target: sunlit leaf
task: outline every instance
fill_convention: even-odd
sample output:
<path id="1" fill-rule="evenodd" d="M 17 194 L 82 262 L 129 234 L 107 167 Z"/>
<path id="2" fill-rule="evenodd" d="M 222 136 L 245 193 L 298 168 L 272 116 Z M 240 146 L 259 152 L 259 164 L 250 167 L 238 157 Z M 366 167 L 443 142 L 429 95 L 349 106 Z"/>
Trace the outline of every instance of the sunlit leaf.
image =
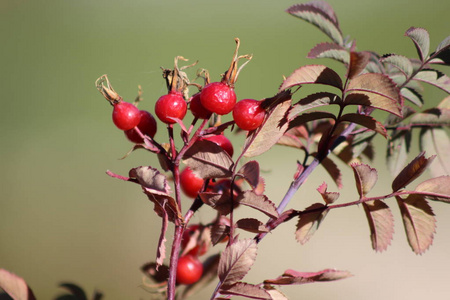
<path id="1" fill-rule="evenodd" d="M 221 282 L 223 286 L 229 286 L 241 280 L 247 274 L 254 263 L 256 259 L 257 251 L 257 245 L 254 239 L 243 239 L 235 242 L 228 246 L 222 253 L 218 268 L 218 275 Z"/>
<path id="2" fill-rule="evenodd" d="M 339 45 L 343 45 L 343 37 L 338 24 L 337 18 L 334 13 L 334 12 L 329 4 L 323 1 L 312 1 L 307 3 L 294 5 L 285 10 L 290 14 L 306 21 L 316 26 L 317 27 Z"/>
<path id="3" fill-rule="evenodd" d="M 256 219 L 252 218 L 245 218 L 238 220 L 236 223 L 237 228 L 239 228 L 246 231 L 254 233 L 260 233 L 267 232 L 269 231 L 267 227 L 260 221 Z"/>
<path id="4" fill-rule="evenodd" d="M 269 285 L 265 285 L 264 288 L 270 295 L 272 299 L 273 300 L 289 300 L 285 295 L 278 290 L 273 287 L 274 286 Z"/>
<path id="5" fill-rule="evenodd" d="M 362 51 L 363 52 L 352 52 L 354 51 L 350 52 L 350 62 L 348 70 L 348 75 L 346 76 L 350 79 L 352 79 L 360 74 L 364 70 L 370 59 L 370 54 L 371 53 Z"/>
<path id="6" fill-rule="evenodd" d="M 326 92 L 321 92 L 312 94 L 302 99 L 293 106 L 289 113 L 289 119 L 291 119 L 300 114 L 300 113 L 309 109 L 321 106 L 326 106 L 332 104 L 341 104 L 342 102 L 339 96 L 335 94 Z"/>
<path id="7" fill-rule="evenodd" d="M 233 165 L 233 161 L 227 153 L 220 146 L 213 142 L 206 140 L 198 140 L 194 145 L 187 150 L 183 158 L 185 163 L 195 174 L 204 179 L 211 178 L 225 178 L 231 176 L 231 168 Z"/>
<path id="8" fill-rule="evenodd" d="M 236 197 L 236 202 L 246 206 L 251 207 L 263 213 L 272 218 L 277 218 L 279 215 L 273 202 L 268 199 L 266 195 L 259 195 L 251 191 L 246 191 L 239 194 L 237 198 Z"/>
<path id="9" fill-rule="evenodd" d="M 129 176 L 132 178 L 136 178 L 141 185 L 146 188 L 166 195 L 170 195 L 170 185 L 168 184 L 167 177 L 163 174 L 162 174 L 156 169 L 149 166 L 142 166 L 140 167 L 134 168 L 129 171 Z"/>
<path id="10" fill-rule="evenodd" d="M 377 108 L 401 116 L 401 111 L 402 99 L 398 88 L 394 82 L 388 77 L 382 74 L 367 73 L 358 76 L 351 80 L 348 86 L 348 93 L 344 100 L 344 104 L 362 105 Z"/>
<path id="11" fill-rule="evenodd" d="M 433 177 L 444 175 L 450 175 L 450 139 L 446 131 L 442 128 L 423 128 L 420 133 L 420 149 L 430 155 L 436 155 L 435 161 L 430 167 L 430 172 Z"/>
<path id="12" fill-rule="evenodd" d="M 450 65 L 450 36 L 448 36 L 439 44 L 435 51 L 435 52 L 430 55 L 433 58 L 428 62 L 430 63 L 434 63 L 441 64 Z"/>
<path id="13" fill-rule="evenodd" d="M 410 27 L 405 33 L 405 36 L 407 36 L 411 38 L 415 45 L 419 56 L 422 62 L 427 58 L 429 52 L 430 42 L 429 34 L 426 29 L 414 27 Z"/>
<path id="14" fill-rule="evenodd" d="M 425 82 L 441 89 L 447 93 L 450 93 L 450 77 L 444 74 L 439 71 L 430 69 L 425 69 L 416 74 L 413 78 L 415 80 L 422 81 L 420 82 Z"/>
<path id="15" fill-rule="evenodd" d="M 423 196 L 413 194 L 404 199 L 396 197 L 401 212 L 406 233 L 408 241 L 413 251 L 417 254 L 422 254 L 431 246 L 434 236 L 436 226 L 436 222 L 433 211 Z"/>
<path id="16" fill-rule="evenodd" d="M 387 249 L 391 242 L 393 237 L 394 229 L 394 219 L 391 211 L 387 205 L 381 201 L 377 200 L 363 203 L 363 207 L 365 211 L 369 224 L 371 235 L 372 246 L 374 250 L 382 252 Z"/>
<path id="17" fill-rule="evenodd" d="M 450 109 L 440 108 L 431 108 L 419 113 L 415 114 L 410 121 L 411 124 L 427 126 L 431 125 L 450 126 Z"/>
<path id="18" fill-rule="evenodd" d="M 272 298 L 268 292 L 261 287 L 256 285 L 251 284 L 242 282 L 237 282 L 232 285 L 221 289 L 220 288 L 220 293 L 225 295 L 242 296 L 248 298 L 255 299 L 268 300 L 272 300 Z"/>
<path id="19" fill-rule="evenodd" d="M 378 174 L 376 170 L 365 164 L 352 164 L 351 166 L 354 172 L 355 180 L 357 189 L 360 197 L 364 197 L 375 185 L 378 179 Z"/>
<path id="20" fill-rule="evenodd" d="M 320 203 L 316 203 L 304 209 L 304 213 L 301 214 L 299 220 L 297 224 L 296 237 L 297 241 L 301 243 L 302 245 L 309 241 L 312 236 L 319 227 L 321 223 L 324 219 L 328 212 L 327 207 Z M 312 212 L 306 212 L 310 210 Z"/>
<path id="21" fill-rule="evenodd" d="M 243 177 L 252 187 L 252 188 L 256 188 L 258 185 L 260 176 L 260 170 L 259 165 L 257 161 L 250 161 L 245 164 L 241 168 L 237 173 L 238 175 Z"/>
<path id="22" fill-rule="evenodd" d="M 327 189 L 327 185 L 324 181 L 317 189 L 317 191 L 320 193 L 326 204 L 331 204 L 337 200 L 339 198 L 340 194 L 341 193 L 335 192 L 328 192 Z"/>
<path id="23" fill-rule="evenodd" d="M 402 72 L 407 78 L 412 74 L 413 70 L 413 66 L 411 62 L 407 57 L 400 55 L 392 54 L 388 54 L 390 55 L 385 56 L 380 60 L 383 62 L 388 63 L 392 65 Z"/>
<path id="24" fill-rule="evenodd" d="M 420 176 L 432 162 L 434 160 L 434 156 L 427 158 L 423 155 L 426 153 L 422 152 L 403 169 L 397 176 L 392 183 L 392 187 L 393 191 L 397 191 L 402 188 L 403 188 Z"/>
<path id="25" fill-rule="evenodd" d="M 287 118 L 287 113 L 291 106 L 291 102 L 292 101 L 288 100 L 281 103 L 274 108 L 266 118 L 263 124 L 259 130 L 252 131 L 246 138 L 244 148 L 248 148 L 243 156 L 249 157 L 253 157 L 261 154 L 269 150 L 281 138 L 288 128 L 289 124 Z"/>
<path id="26" fill-rule="evenodd" d="M 442 201 L 450 203 L 450 176 L 442 176 L 434 178 L 425 181 L 418 185 L 415 190 L 416 192 L 420 192 L 424 197 L 431 200 Z"/>
<path id="27" fill-rule="evenodd" d="M 307 56 L 309 58 L 315 59 L 316 58 L 330 58 L 341 62 L 347 64 L 349 63 L 350 59 L 349 51 L 345 48 L 335 43 L 320 43 L 310 50 L 310 51 Z"/>
<path id="28" fill-rule="evenodd" d="M 34 300 L 36 299 L 32 291 L 28 286 L 24 279 L 4 269 L 0 269 L 0 288 L 4 290 L 8 295 L 12 297 L 12 299 L 23 300 Z"/>
<path id="29" fill-rule="evenodd" d="M 359 125 L 363 126 L 380 134 L 384 137 L 386 138 L 387 137 L 387 133 L 385 128 L 382 124 L 372 117 L 367 115 L 363 115 L 355 113 L 350 113 L 341 116 L 340 121 L 345 122 L 355 123 Z"/>
<path id="30" fill-rule="evenodd" d="M 307 65 L 301 67 L 297 69 L 283 81 L 282 85 L 280 86 L 279 91 L 283 91 L 292 87 L 301 85 L 306 84 L 321 84 L 333 86 L 341 90 L 342 90 L 342 81 L 339 75 L 333 70 L 323 65 Z"/>
<path id="31" fill-rule="evenodd" d="M 333 269 L 327 269 L 317 272 L 300 272 L 292 270 L 286 270 L 283 275 L 275 279 L 269 280 L 264 281 L 265 284 L 286 285 L 303 284 L 317 282 L 333 281 L 347 278 L 353 276 L 350 272 L 346 271 L 342 271 Z"/>

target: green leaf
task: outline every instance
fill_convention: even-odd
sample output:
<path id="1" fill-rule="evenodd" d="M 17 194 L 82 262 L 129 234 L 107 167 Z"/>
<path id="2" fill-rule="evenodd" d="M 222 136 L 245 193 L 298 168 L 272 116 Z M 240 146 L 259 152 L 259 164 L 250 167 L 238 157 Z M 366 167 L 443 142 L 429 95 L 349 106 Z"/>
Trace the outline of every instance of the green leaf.
<path id="1" fill-rule="evenodd" d="M 415 80 L 428 83 L 441 89 L 447 93 L 450 93 L 450 78 L 446 75 L 436 70 L 429 69 L 425 69 L 416 74 L 413 78 Z"/>
<path id="2" fill-rule="evenodd" d="M 425 151 L 431 155 L 436 155 L 436 162 L 430 166 L 430 171 L 431 175 L 435 177 L 442 175 L 450 175 L 450 140 L 448 135 L 446 131 L 442 128 L 423 128 L 420 133 L 420 147 L 421 151 Z"/>
<path id="3" fill-rule="evenodd" d="M 356 185 L 359 194 L 362 199 L 366 194 L 370 192 L 370 191 L 376 183 L 378 179 L 378 174 L 376 170 L 365 164 L 359 164 L 355 163 L 351 165 L 354 173 Z"/>
<path id="4" fill-rule="evenodd" d="M 299 220 L 297 224 L 296 237 L 297 241 L 303 245 L 308 241 L 319 227 L 321 223 L 324 219 L 328 212 L 327 206 L 320 203 L 316 203 L 304 209 L 304 213 L 301 214 Z M 312 210 L 312 212 L 306 212 Z"/>
<path id="5" fill-rule="evenodd" d="M 387 248 L 391 243 L 393 237 L 394 229 L 394 219 L 391 211 L 387 205 L 381 201 L 377 200 L 375 201 L 364 202 L 363 205 L 369 224 L 371 235 L 372 246 L 375 251 L 381 252 L 387 249 Z"/>
<path id="6" fill-rule="evenodd" d="M 411 76 L 411 75 L 413 71 L 413 66 L 411 62 L 407 57 L 399 55 L 394 54 L 390 54 L 386 56 L 384 56 L 381 60 L 382 62 L 391 64 L 399 70 L 407 77 Z"/>
<path id="7" fill-rule="evenodd" d="M 431 108 L 426 110 L 421 113 L 418 113 L 413 116 L 410 121 L 411 124 L 427 126 L 435 125 L 446 126 L 450 126 L 450 109 Z"/>
<path id="8" fill-rule="evenodd" d="M 343 45 L 344 42 L 342 34 L 340 30 L 338 22 L 333 10 L 329 4 L 323 1 L 312 1 L 312 2 L 301 4 L 297 4 L 290 7 L 285 11 L 290 14 L 304 20 L 316 26 L 317 27 L 339 45 Z"/>
<path id="9" fill-rule="evenodd" d="M 370 73 L 366 73 L 356 77 L 350 81 L 347 91 L 348 93 L 344 100 L 345 105 L 362 105 L 376 108 L 387 111 L 396 115 L 401 116 L 402 99 L 398 88 L 394 82 L 388 77 L 382 74 Z"/>
<path id="10" fill-rule="evenodd" d="M 424 152 L 422 152 L 405 167 L 397 176 L 392 183 L 392 190 L 395 192 L 406 186 L 420 176 L 427 168 L 431 164 L 434 159 L 434 155 L 430 157 L 425 159 Z"/>
<path id="11" fill-rule="evenodd" d="M 448 36 L 439 44 L 434 53 L 432 53 L 430 57 L 433 58 L 429 60 L 429 63 L 434 63 L 439 64 L 450 65 L 450 36 Z"/>
<path id="12" fill-rule="evenodd" d="M 422 254 L 431 246 L 434 236 L 436 225 L 436 219 L 434 218 L 434 214 L 431 208 L 423 196 L 414 194 L 409 196 L 405 199 L 401 199 L 400 197 L 396 197 L 402 216 L 404 226 L 409 244 L 414 252 L 417 254 Z"/>
<path id="13" fill-rule="evenodd" d="M 401 89 L 401 92 L 402 96 L 414 104 L 420 107 L 422 107 L 423 103 L 424 103 L 422 95 L 420 93 L 413 89 L 408 87 L 405 87 Z"/>
<path id="14" fill-rule="evenodd" d="M 336 60 L 345 64 L 349 64 L 350 58 L 349 51 L 345 48 L 335 43 L 320 43 L 310 50 L 307 57 L 312 59 L 321 58 L 330 58 Z"/>
<path id="15" fill-rule="evenodd" d="M 367 115 L 363 115 L 355 113 L 350 113 L 342 116 L 339 120 L 339 121 L 344 122 L 356 123 L 357 124 L 367 128 L 376 132 L 380 134 L 384 137 L 387 138 L 387 133 L 385 128 L 381 123 L 377 121 L 372 117 Z"/>
<path id="16" fill-rule="evenodd" d="M 307 65 L 301 67 L 297 69 L 290 75 L 285 79 L 279 89 L 280 92 L 290 88 L 304 84 L 320 84 L 329 85 L 337 88 L 342 90 L 342 81 L 339 75 L 333 70 L 323 65 Z"/>
<path id="17" fill-rule="evenodd" d="M 423 28 L 411 27 L 405 32 L 405 36 L 407 36 L 411 38 L 413 42 L 416 47 L 420 60 L 423 62 L 425 61 L 428 55 L 429 51 L 430 44 L 430 40 L 428 31 Z"/>

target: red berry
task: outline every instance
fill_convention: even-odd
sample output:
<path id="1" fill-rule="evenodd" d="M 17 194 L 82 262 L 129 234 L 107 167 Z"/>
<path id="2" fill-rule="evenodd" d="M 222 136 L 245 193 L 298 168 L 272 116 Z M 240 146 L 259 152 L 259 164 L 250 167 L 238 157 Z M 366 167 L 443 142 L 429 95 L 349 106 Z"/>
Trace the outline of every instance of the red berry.
<path id="1" fill-rule="evenodd" d="M 261 102 L 253 99 L 243 99 L 236 104 L 233 109 L 232 115 L 235 122 L 237 126 L 243 130 L 251 131 L 257 128 L 261 125 L 264 120 L 265 114 L 265 110 L 260 106 Z"/>
<path id="2" fill-rule="evenodd" d="M 208 84 L 203 88 L 201 92 L 200 97 L 201 102 L 204 107 L 212 112 L 216 113 L 220 115 L 225 115 L 231 112 L 236 102 L 236 95 L 233 88 L 225 83 L 219 82 L 214 82 L 209 84 Z"/>
<path id="3" fill-rule="evenodd" d="M 218 134 L 220 135 L 216 135 L 204 138 L 206 140 L 208 140 L 217 144 L 218 145 L 228 153 L 230 157 L 233 155 L 234 151 L 233 146 L 229 139 L 222 134 Z"/>
<path id="4" fill-rule="evenodd" d="M 193 116 L 199 119 L 209 119 L 212 113 L 212 112 L 206 109 L 202 104 L 200 100 L 200 93 L 196 93 L 191 99 L 189 107 Z"/>
<path id="5" fill-rule="evenodd" d="M 202 232 L 203 228 L 204 227 L 198 224 L 194 224 L 186 228 L 184 232 L 182 237 L 181 248 L 184 250 L 189 243 L 195 233 L 198 232 L 198 234 L 197 239 L 198 239 Z M 196 240 L 195 241 L 195 245 L 192 249 L 188 250 L 188 254 L 196 256 L 200 256 L 205 254 L 208 251 L 209 247 L 209 243 Z"/>
<path id="6" fill-rule="evenodd" d="M 140 120 L 140 112 L 138 108 L 134 105 L 128 102 L 120 101 L 114 105 L 113 113 L 112 114 L 112 118 L 114 123 L 119 129 L 124 130 L 128 130 L 133 128 L 139 124 Z"/>
<path id="7" fill-rule="evenodd" d="M 169 92 L 169 94 L 164 95 L 159 98 L 155 104 L 155 112 L 158 118 L 163 122 L 167 124 L 172 124 L 176 123 L 172 118 L 176 118 L 182 120 L 187 112 L 187 105 L 184 99 L 181 94 L 182 93 L 176 92 Z"/>
<path id="8" fill-rule="evenodd" d="M 204 182 L 204 180 L 193 173 L 193 172 L 190 168 L 186 167 L 180 174 L 180 182 L 181 188 L 186 195 L 192 198 L 196 198 L 198 193 L 203 186 Z"/>
<path id="9" fill-rule="evenodd" d="M 198 281 L 201 277 L 203 273 L 203 264 L 199 261 L 197 257 L 190 255 L 185 256 L 181 256 L 178 261 L 177 271 L 177 275 L 176 277 L 177 283 L 181 284 L 185 284 L 187 285 L 192 284 Z"/>
<path id="10" fill-rule="evenodd" d="M 137 127 L 142 133 L 143 134 L 148 136 L 152 138 L 155 136 L 157 129 L 157 123 L 155 119 L 151 113 L 147 111 L 143 110 L 140 110 L 140 117 L 141 115 L 140 121 Z M 124 132 L 126 136 L 131 142 L 137 143 L 141 143 L 145 142 L 143 140 L 134 128 L 129 130 L 124 131 Z"/>

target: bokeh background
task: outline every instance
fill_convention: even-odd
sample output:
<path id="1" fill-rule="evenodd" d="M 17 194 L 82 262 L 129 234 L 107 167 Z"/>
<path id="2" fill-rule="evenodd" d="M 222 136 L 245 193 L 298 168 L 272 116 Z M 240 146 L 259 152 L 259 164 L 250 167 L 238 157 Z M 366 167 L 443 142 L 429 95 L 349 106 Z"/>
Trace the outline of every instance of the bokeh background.
<path id="1" fill-rule="evenodd" d="M 239 98 L 262 98 L 274 95 L 284 76 L 303 64 L 320 63 L 337 66 L 329 61 L 310 61 L 305 58 L 310 48 L 328 39 L 314 27 L 285 13 L 285 9 L 298 1 L 247 0 L 243 1 L 65 0 L 0 0 L 1 57 L 0 158 L 0 266 L 25 278 L 39 299 L 52 299 L 63 291 L 57 287 L 62 280 L 80 284 L 91 295 L 96 288 L 105 294 L 105 299 L 151 299 L 143 287 L 139 266 L 154 259 L 160 223 L 148 201 L 137 186 L 110 178 L 104 173 L 107 169 L 125 175 L 130 168 L 141 165 L 158 165 L 155 157 L 139 150 L 124 160 L 119 160 L 132 146 L 111 122 L 111 108 L 95 89 L 94 81 L 106 72 L 116 90 L 130 102 L 136 97 L 138 84 L 142 85 L 144 100 L 141 107 L 152 111 L 155 100 L 166 91 L 159 67 L 172 68 L 174 56 L 182 55 L 192 61 L 199 60 L 198 66 L 209 70 L 214 81 L 226 70 L 234 49 L 234 38 L 239 37 L 242 43 L 240 54 L 253 53 L 254 58 L 241 74 L 236 89 Z M 371 249 L 367 223 L 361 206 L 332 211 L 320 229 L 308 244 L 302 246 L 294 241 L 294 221 L 282 226 L 260 244 L 258 260 L 246 280 L 255 283 L 267 278 L 274 278 L 290 268 L 302 271 L 316 271 L 326 268 L 350 270 L 355 276 L 345 281 L 281 288 L 291 299 L 448 299 L 448 270 L 450 266 L 450 207 L 440 203 L 432 203 L 439 224 L 434 244 L 423 256 L 414 256 L 407 243 L 398 211 L 390 200 L 396 219 L 396 234 L 389 250 L 380 254 Z M 411 41 L 402 35 L 411 25 L 429 29 L 433 48 L 450 33 L 448 18 L 450 1 L 330 0 L 338 15 L 343 32 L 356 38 L 359 49 L 415 56 L 415 50 Z M 278 147 L 259 158 L 266 179 L 268 196 L 275 202 L 279 201 L 289 185 L 300 153 Z M 332 191 L 337 189 L 323 170 L 319 168 L 297 195 L 290 206 L 299 209 L 320 200 L 315 188 L 325 180 Z M 380 178 L 373 195 L 380 195 L 389 188 L 392 177 L 386 171 L 383 158 L 385 142 L 380 138 L 375 165 L 379 166 Z M 352 174 L 346 169 L 341 201 L 357 200 Z M 444 97 L 444 93 L 426 88 L 425 93 L 430 107 Z M 193 221 L 209 221 L 210 213 L 206 207 Z M 213 284 L 196 299 L 207 299 L 214 288 Z M 242 144 L 243 136 L 232 136 L 237 150 Z M 166 133 L 161 125 L 156 138 L 163 141 Z"/>

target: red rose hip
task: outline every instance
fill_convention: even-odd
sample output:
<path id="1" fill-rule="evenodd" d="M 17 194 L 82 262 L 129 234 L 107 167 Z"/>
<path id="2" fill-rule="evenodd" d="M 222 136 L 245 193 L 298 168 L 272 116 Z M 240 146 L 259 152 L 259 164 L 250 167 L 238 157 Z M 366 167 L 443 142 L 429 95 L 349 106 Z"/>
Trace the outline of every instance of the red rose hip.
<path id="1" fill-rule="evenodd" d="M 265 110 L 261 106 L 261 102 L 253 99 L 243 99 L 236 104 L 233 109 L 232 115 L 235 122 L 237 126 L 243 130 L 251 131 L 257 128 L 261 125 L 264 120 L 265 114 Z"/>
<path id="2" fill-rule="evenodd" d="M 222 134 L 217 135 L 211 136 L 204 138 L 204 140 L 208 140 L 217 144 L 218 145 L 228 153 L 230 157 L 232 157 L 234 152 L 234 149 L 232 144 L 230 140 Z"/>
<path id="3" fill-rule="evenodd" d="M 236 103 L 236 95 L 233 88 L 227 84 L 223 82 L 214 82 L 207 85 L 201 90 L 200 99 L 201 103 L 206 109 L 219 115 L 225 115 L 231 112 L 233 108 Z"/>
<path id="4" fill-rule="evenodd" d="M 199 119 L 209 119 L 212 113 L 212 112 L 206 109 L 202 104 L 200 98 L 200 93 L 196 93 L 191 99 L 189 107 L 193 116 Z"/>
<path id="5" fill-rule="evenodd" d="M 177 280 L 177 283 L 187 285 L 192 284 L 198 281 L 201 277 L 203 273 L 203 264 L 199 261 L 197 257 L 190 255 L 181 256 L 178 261 L 176 280 Z"/>
<path id="6" fill-rule="evenodd" d="M 124 130 L 128 130 L 133 128 L 139 124 L 141 116 L 138 108 L 134 105 L 127 102 L 121 101 L 114 104 L 112 116 L 113 121 L 117 128 Z"/>
<path id="7" fill-rule="evenodd" d="M 197 197 L 198 193 L 203 186 L 204 182 L 204 180 L 193 173 L 193 171 L 188 167 L 186 167 L 180 174 L 180 182 L 181 188 L 183 191 L 188 197 L 195 198 Z"/>
<path id="8" fill-rule="evenodd" d="M 152 138 L 155 136 L 157 129 L 157 123 L 155 119 L 151 113 L 147 111 L 143 110 L 140 111 L 140 117 L 141 115 L 140 121 L 137 127 L 142 133 L 143 134 L 148 136 Z M 145 142 L 143 140 L 136 130 L 134 128 L 129 130 L 124 131 L 124 132 L 126 136 L 131 142 L 137 143 L 141 143 Z"/>
<path id="9" fill-rule="evenodd" d="M 187 105 L 185 101 L 180 92 L 172 92 L 172 91 L 167 94 L 160 97 L 155 104 L 155 112 L 158 118 L 163 122 L 167 124 L 172 124 L 177 123 L 172 118 L 176 118 L 182 120 L 186 114 L 187 110 Z"/>

